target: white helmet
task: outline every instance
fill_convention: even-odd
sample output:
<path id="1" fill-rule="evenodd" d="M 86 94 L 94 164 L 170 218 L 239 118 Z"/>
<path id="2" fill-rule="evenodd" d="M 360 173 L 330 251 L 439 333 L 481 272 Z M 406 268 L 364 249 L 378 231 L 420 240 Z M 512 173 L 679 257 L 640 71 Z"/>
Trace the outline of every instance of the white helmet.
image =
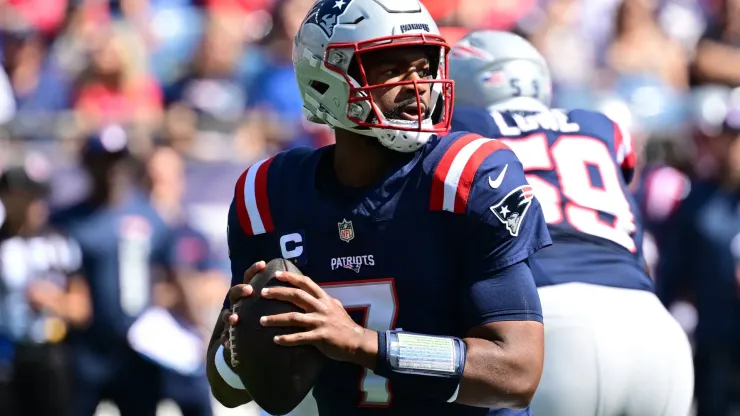
<path id="1" fill-rule="evenodd" d="M 533 45 L 523 38 L 510 32 L 484 30 L 468 33 L 450 52 L 450 71 L 456 83 L 456 104 L 501 110 L 526 110 L 550 106 L 552 89 L 550 73 L 546 61 Z"/>
<path id="2" fill-rule="evenodd" d="M 303 102 L 304 114 L 309 121 L 351 131 L 362 135 L 375 137 L 386 147 L 399 152 L 414 152 L 423 146 L 432 135 L 448 133 L 451 120 L 453 95 L 453 83 L 447 76 L 447 53 L 450 48 L 441 36 L 436 24 L 423 5 L 417 0 L 318 0 L 308 13 L 294 40 L 293 63 Z M 431 65 L 437 76 L 428 80 L 411 80 L 369 86 L 362 60 L 363 53 L 382 49 L 418 45 L 439 48 L 439 60 Z M 387 119 L 375 103 L 370 93 L 373 90 L 411 84 L 416 89 L 419 114 L 423 114 L 419 94 L 419 84 L 430 84 L 431 96 L 427 117 L 420 121 Z M 358 79 L 353 78 L 348 72 L 352 66 L 354 75 L 359 74 Z"/>

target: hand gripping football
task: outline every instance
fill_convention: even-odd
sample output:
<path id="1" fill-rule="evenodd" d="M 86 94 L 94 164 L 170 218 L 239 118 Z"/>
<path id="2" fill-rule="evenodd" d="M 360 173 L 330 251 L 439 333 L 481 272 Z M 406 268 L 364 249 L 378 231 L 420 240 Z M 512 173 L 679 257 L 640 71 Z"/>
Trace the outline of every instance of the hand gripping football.
<path id="1" fill-rule="evenodd" d="M 294 409 L 305 397 L 314 385 L 324 363 L 325 356 L 312 346 L 283 347 L 273 341 L 274 336 L 306 331 L 306 328 L 284 327 L 264 327 L 259 322 L 260 317 L 291 312 L 304 312 L 299 308 L 291 303 L 260 297 L 261 290 L 265 287 L 289 285 L 273 277 L 277 271 L 286 271 L 302 274 L 293 263 L 278 257 L 267 263 L 265 269 L 256 275 L 250 283 L 254 290 L 253 295 L 238 302 L 233 306 L 233 310 L 239 317 L 238 323 L 229 328 L 231 363 L 253 400 L 268 413 L 275 415 L 284 415 Z"/>

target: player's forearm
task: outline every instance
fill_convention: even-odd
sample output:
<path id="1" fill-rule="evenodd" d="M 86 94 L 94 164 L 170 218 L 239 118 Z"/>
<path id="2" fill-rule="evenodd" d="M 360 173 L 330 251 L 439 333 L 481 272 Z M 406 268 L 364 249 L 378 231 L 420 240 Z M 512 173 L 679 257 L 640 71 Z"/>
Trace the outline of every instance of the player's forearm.
<path id="1" fill-rule="evenodd" d="M 508 345 L 477 338 L 464 338 L 467 345 L 467 359 L 456 403 L 464 404 L 469 406 L 497 408 L 501 407 L 512 408 L 524 408 L 528 406 L 538 385 L 542 371 L 542 346 L 535 343 L 531 345 Z"/>
<path id="2" fill-rule="evenodd" d="M 470 406 L 490 408 L 524 408 L 528 406 L 539 383 L 543 367 L 544 351 L 544 327 L 538 322 L 508 322 L 502 324 L 520 324 L 494 341 L 483 339 L 483 336 L 490 338 L 490 334 L 483 329 L 473 329 L 470 335 L 480 335 L 462 339 L 467 347 L 465 364 L 458 391 L 454 402 Z M 357 364 L 375 371 L 379 352 L 377 332 L 366 330 L 352 361 Z M 434 397 L 446 401 L 449 397 Z M 428 394 L 424 390 L 417 393 Z"/>

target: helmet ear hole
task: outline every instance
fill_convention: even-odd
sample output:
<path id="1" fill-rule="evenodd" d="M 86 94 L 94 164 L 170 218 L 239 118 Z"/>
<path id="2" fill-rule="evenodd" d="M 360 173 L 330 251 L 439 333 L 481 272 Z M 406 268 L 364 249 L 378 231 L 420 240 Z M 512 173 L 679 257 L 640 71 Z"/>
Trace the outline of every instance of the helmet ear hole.
<path id="1" fill-rule="evenodd" d="M 325 83 L 318 81 L 314 80 L 310 82 L 310 86 L 321 95 L 324 95 L 329 88 L 329 85 Z"/>

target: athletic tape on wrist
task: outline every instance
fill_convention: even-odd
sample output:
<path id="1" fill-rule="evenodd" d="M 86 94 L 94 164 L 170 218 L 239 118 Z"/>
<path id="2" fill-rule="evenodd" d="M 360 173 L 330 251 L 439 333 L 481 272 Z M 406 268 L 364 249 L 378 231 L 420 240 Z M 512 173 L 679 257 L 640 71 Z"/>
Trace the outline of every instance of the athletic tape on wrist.
<path id="1" fill-rule="evenodd" d="M 397 387 L 412 389 L 419 393 L 449 402 L 456 401 L 466 360 L 466 345 L 462 339 L 453 337 L 436 336 L 399 331 L 378 332 L 378 358 L 375 373 L 388 379 Z"/>
<path id="2" fill-rule="evenodd" d="M 215 359 L 215 365 L 218 373 L 225 382 L 231 387 L 235 389 L 242 390 L 246 390 L 246 389 L 239 377 L 239 375 L 231 369 L 225 360 L 224 355 L 224 346 L 220 345 L 216 352 Z"/>

